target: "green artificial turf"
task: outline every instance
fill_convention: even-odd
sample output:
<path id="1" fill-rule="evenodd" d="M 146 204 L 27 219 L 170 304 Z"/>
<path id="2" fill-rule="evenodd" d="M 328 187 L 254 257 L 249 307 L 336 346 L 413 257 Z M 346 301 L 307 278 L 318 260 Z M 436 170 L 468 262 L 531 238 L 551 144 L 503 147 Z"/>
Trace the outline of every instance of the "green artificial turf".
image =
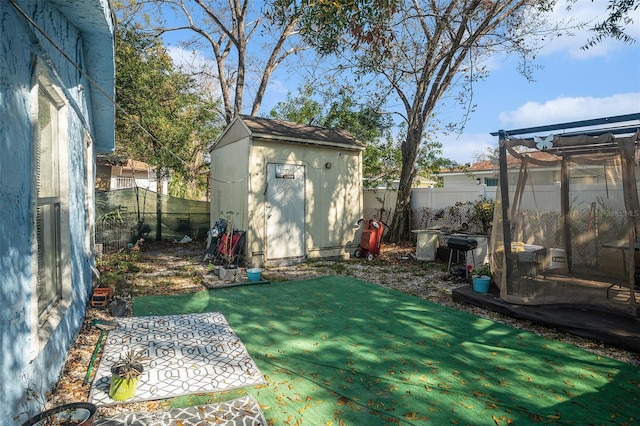
<path id="1" fill-rule="evenodd" d="M 230 325 L 243 342 L 267 380 L 267 385 L 246 389 L 259 401 L 270 424 L 287 425 L 402 425 L 444 424 L 479 425 L 566 424 L 585 425 L 638 424 L 640 420 L 640 371 L 635 367 L 521 330 L 438 305 L 412 296 L 347 277 L 333 276 L 300 281 L 255 285 L 213 290 L 187 295 L 143 297 L 133 300 L 134 315 L 162 315 L 216 311 L 223 313 Z"/>

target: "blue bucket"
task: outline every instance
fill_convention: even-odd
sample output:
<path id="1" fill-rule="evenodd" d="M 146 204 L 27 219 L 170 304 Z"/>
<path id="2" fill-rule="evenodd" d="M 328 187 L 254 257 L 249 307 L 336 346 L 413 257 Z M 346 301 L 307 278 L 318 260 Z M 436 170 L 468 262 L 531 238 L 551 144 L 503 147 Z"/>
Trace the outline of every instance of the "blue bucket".
<path id="1" fill-rule="evenodd" d="M 473 288 L 474 291 L 480 293 L 487 293 L 489 289 L 491 278 L 486 276 L 477 276 L 479 277 L 474 277 L 472 278 Z"/>
<path id="2" fill-rule="evenodd" d="M 249 281 L 252 282 L 256 282 L 260 281 L 261 277 L 261 270 L 258 268 L 250 268 L 252 269 L 247 269 L 247 276 Z"/>

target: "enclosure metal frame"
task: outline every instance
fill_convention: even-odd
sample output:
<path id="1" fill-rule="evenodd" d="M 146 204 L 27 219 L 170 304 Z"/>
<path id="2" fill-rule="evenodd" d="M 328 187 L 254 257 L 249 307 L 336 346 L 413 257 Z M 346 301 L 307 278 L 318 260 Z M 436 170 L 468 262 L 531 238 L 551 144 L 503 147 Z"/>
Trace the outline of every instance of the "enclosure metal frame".
<path id="1" fill-rule="evenodd" d="M 511 249 L 512 245 L 507 157 L 508 151 L 516 147 L 536 148 L 536 142 L 533 135 L 553 132 L 554 138 L 552 147 L 546 151 L 561 158 L 561 180 L 560 184 L 561 198 L 561 211 L 563 236 L 569 270 L 571 271 L 571 242 L 569 204 L 569 184 L 568 159 L 575 155 L 596 154 L 614 154 L 620 157 L 622 162 L 624 201 L 627 212 L 640 212 L 636 180 L 634 149 L 640 138 L 640 113 L 635 113 L 604 118 L 509 130 L 500 130 L 490 134 L 499 137 L 499 173 L 501 197 L 502 226 L 505 260 L 504 273 L 509 281 L 515 268 L 516 257 Z M 637 229 L 638 219 L 635 214 L 628 214 L 628 238 L 627 263 L 629 271 L 629 280 L 631 313 L 634 317 L 638 315 L 634 288 L 635 284 L 635 229 Z M 614 135 L 623 135 L 632 136 L 635 132 L 634 146 L 631 147 L 620 142 Z M 586 136 L 593 137 L 591 144 L 577 143 L 575 136 Z M 526 136 L 523 138 L 512 138 L 516 136 Z"/>

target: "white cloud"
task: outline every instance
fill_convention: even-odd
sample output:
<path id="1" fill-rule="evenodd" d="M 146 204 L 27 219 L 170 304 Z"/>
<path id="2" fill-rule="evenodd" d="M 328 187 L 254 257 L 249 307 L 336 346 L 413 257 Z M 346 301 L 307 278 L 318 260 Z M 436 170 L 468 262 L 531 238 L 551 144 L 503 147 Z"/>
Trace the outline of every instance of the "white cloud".
<path id="1" fill-rule="evenodd" d="M 205 57 L 200 51 L 194 50 L 188 50 L 175 46 L 165 46 L 166 49 L 173 62 L 174 66 L 184 73 L 193 75 L 199 84 L 200 89 L 209 93 L 214 97 L 220 96 L 220 89 L 217 78 L 217 67 L 215 62 Z"/>
<path id="2" fill-rule="evenodd" d="M 589 1 L 581 0 L 575 2 L 559 1 L 550 17 L 550 22 L 568 22 L 572 25 L 584 24 L 583 28 L 572 30 L 573 36 L 558 37 L 540 51 L 542 55 L 548 55 L 558 52 L 567 52 L 571 58 L 584 59 L 606 55 L 613 51 L 619 50 L 626 45 L 621 41 L 606 38 L 596 45 L 585 50 L 581 48 L 595 35 L 589 29 L 605 20 L 609 13 L 606 9 L 610 1 L 602 0 Z M 634 24 L 627 25 L 626 30 L 627 34 L 636 39 L 640 38 L 640 7 L 628 15 L 634 20 Z M 567 5 L 571 7 L 567 11 Z"/>
<path id="3" fill-rule="evenodd" d="M 579 120 L 585 120 L 634 113 L 640 112 L 640 92 L 632 92 L 599 98 L 593 97 L 560 97 L 543 103 L 535 102 L 527 102 L 516 110 L 500 114 L 499 118 L 502 128 L 518 128 L 560 123 Z"/>
<path id="4" fill-rule="evenodd" d="M 187 50 L 177 46 L 166 46 L 166 49 L 175 66 L 186 71 L 193 72 L 199 71 L 205 67 L 211 67 L 212 63 L 200 52 L 196 50 Z"/>
<path id="5" fill-rule="evenodd" d="M 450 159 L 462 164 L 475 162 L 475 156 L 486 153 L 488 148 L 495 148 L 498 142 L 497 138 L 492 136 L 488 133 L 465 133 L 461 135 L 439 135 L 437 139 L 443 146 L 443 152 L 442 157 Z"/>
<path id="6" fill-rule="evenodd" d="M 282 95 L 287 95 L 290 91 L 295 93 L 294 89 L 288 87 L 286 83 L 281 80 L 276 78 L 271 78 L 268 85 L 268 90 L 273 93 L 278 95 Z M 287 98 L 283 96 L 283 101 Z"/>

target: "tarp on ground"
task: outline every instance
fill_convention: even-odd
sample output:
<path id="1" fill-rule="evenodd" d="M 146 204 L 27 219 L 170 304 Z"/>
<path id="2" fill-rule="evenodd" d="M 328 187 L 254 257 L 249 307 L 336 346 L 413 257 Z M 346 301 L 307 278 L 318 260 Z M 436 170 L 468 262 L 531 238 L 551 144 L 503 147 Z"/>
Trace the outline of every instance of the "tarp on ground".
<path id="1" fill-rule="evenodd" d="M 631 424 L 640 420 L 640 373 L 636 367 L 588 352 L 572 345 L 544 338 L 535 334 L 448 308 L 402 293 L 347 277 L 333 276 L 308 280 L 210 290 L 194 294 L 134 298 L 133 307 L 135 315 L 148 315 L 219 311 L 223 313 L 264 375 L 268 385 L 247 390 L 262 406 L 267 421 L 277 424 L 401 424 L 405 425 L 454 424 Z"/>

